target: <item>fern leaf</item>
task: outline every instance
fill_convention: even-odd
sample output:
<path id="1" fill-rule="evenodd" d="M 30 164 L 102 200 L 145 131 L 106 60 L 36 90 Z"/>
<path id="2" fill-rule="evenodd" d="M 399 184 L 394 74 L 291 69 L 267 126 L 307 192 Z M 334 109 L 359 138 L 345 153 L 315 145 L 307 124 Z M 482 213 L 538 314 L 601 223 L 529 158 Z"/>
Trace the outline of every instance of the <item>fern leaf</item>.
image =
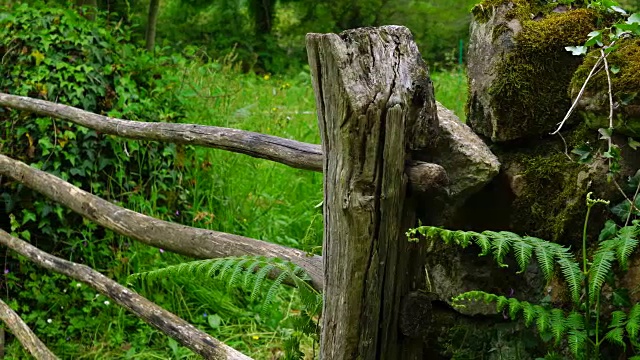
<path id="1" fill-rule="evenodd" d="M 640 330 L 640 303 L 636 303 L 629 311 L 628 320 L 626 326 L 626 330 L 629 335 L 630 339 L 638 339 L 639 334 Z"/>
<path id="2" fill-rule="evenodd" d="M 506 306 L 507 307 L 509 304 L 509 299 L 503 296 L 498 296 L 496 300 L 497 313 L 498 312 L 502 312 Z M 489 301 L 484 301 L 487 302 Z"/>
<path id="3" fill-rule="evenodd" d="M 273 282 L 270 287 L 266 295 L 262 306 L 263 312 L 267 312 L 266 311 L 268 307 L 274 300 L 278 292 L 281 288 L 282 283 L 288 278 L 290 277 L 290 273 L 283 270 Z"/>
<path id="4" fill-rule="evenodd" d="M 553 272 L 554 264 L 554 260 L 555 254 L 545 241 L 535 241 L 534 246 L 536 257 L 539 265 L 542 271 L 546 281 L 550 281 Z M 541 240 L 539 239 L 531 238 L 527 237 L 530 239 Z"/>
<path id="5" fill-rule="evenodd" d="M 622 327 L 625 325 L 626 319 L 626 314 L 622 311 L 617 310 L 619 311 L 616 311 L 612 312 L 611 317 L 612 317 L 610 323 L 609 328 Z"/>
<path id="6" fill-rule="evenodd" d="M 583 330 L 584 328 L 584 315 L 575 311 L 571 311 L 573 312 L 569 313 L 566 319 L 565 326 L 566 324 L 567 329 L 572 330 Z"/>
<path id="7" fill-rule="evenodd" d="M 475 238 L 475 242 L 481 249 L 479 256 L 486 256 L 490 253 L 491 247 L 491 243 L 489 239 L 486 235 L 482 234 L 476 234 Z"/>
<path id="8" fill-rule="evenodd" d="M 509 298 L 509 315 L 512 320 L 516 320 L 519 311 L 522 310 L 522 305 L 520 301 L 518 299 L 514 298 Z"/>
<path id="9" fill-rule="evenodd" d="M 539 332 L 543 333 L 549 330 L 551 326 L 551 312 L 543 307 L 539 305 L 534 305 L 536 320 L 536 324 Z"/>
<path id="10" fill-rule="evenodd" d="M 227 284 L 230 287 L 238 286 L 242 275 L 245 270 L 246 264 L 250 262 L 250 258 L 245 258 L 236 263 L 234 270 L 230 276 Z"/>
<path id="11" fill-rule="evenodd" d="M 617 245 L 616 252 L 617 259 L 620 265 L 623 270 L 627 270 L 628 266 L 628 260 L 638 245 L 638 240 L 635 238 L 636 234 L 636 226 L 626 226 L 620 230 L 616 239 L 619 240 Z"/>
<path id="12" fill-rule="evenodd" d="M 602 286 L 606 279 L 606 277 L 611 270 L 613 259 L 614 261 L 614 254 L 612 251 L 605 249 L 598 249 L 594 255 L 593 262 L 589 269 L 588 285 L 590 294 L 589 295 L 591 300 L 595 301 L 596 296 L 600 293 Z"/>
<path id="13" fill-rule="evenodd" d="M 580 268 L 578 263 L 573 259 L 567 256 L 563 256 L 559 258 L 558 263 L 560 266 L 563 275 L 570 292 L 573 303 L 577 305 L 580 301 L 582 278 L 583 280 L 583 274 Z"/>
<path id="14" fill-rule="evenodd" d="M 569 346 L 571 352 L 576 358 L 580 358 L 580 355 L 584 352 L 587 340 L 587 336 L 585 332 L 581 330 L 570 330 L 568 334 L 568 338 L 567 338 Z"/>
<path id="15" fill-rule="evenodd" d="M 254 281 L 253 289 L 250 296 L 251 301 L 254 301 L 259 293 L 266 278 L 270 271 L 272 271 L 275 267 L 272 263 L 267 263 L 257 272 Z"/>
<path id="16" fill-rule="evenodd" d="M 260 265 L 264 263 L 261 258 L 254 258 L 252 262 L 248 265 L 246 270 L 243 283 L 243 287 L 246 288 L 250 287 L 252 281 L 255 281 L 255 274 L 260 266 Z"/>
<path id="17" fill-rule="evenodd" d="M 517 262 L 520 268 L 519 273 L 523 273 L 528 265 L 531 259 L 533 248 L 533 246 L 528 243 L 523 239 L 519 241 L 514 241 L 513 246 L 514 251 Z"/>
<path id="18" fill-rule="evenodd" d="M 555 308 L 551 310 L 550 322 L 551 320 L 551 333 L 553 334 L 556 344 L 558 344 L 565 333 L 567 328 L 564 313 L 561 309 Z"/>
<path id="19" fill-rule="evenodd" d="M 534 305 L 527 302 L 521 302 L 523 312 L 523 316 L 525 321 L 525 326 L 530 326 L 536 316 L 536 309 Z"/>
<path id="20" fill-rule="evenodd" d="M 624 341 L 624 333 L 623 328 L 619 327 L 616 327 L 607 332 L 604 338 L 610 342 L 617 345 L 622 346 L 625 350 L 626 352 L 626 345 Z"/>

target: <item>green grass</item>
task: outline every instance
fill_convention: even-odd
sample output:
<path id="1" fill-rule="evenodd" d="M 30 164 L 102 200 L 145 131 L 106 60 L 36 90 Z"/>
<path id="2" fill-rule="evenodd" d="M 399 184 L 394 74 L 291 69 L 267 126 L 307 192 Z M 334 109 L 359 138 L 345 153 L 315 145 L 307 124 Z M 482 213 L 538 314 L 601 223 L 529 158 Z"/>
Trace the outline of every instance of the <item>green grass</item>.
<path id="1" fill-rule="evenodd" d="M 238 234 L 319 253 L 322 240 L 322 212 L 316 205 L 322 200 L 322 174 L 295 169 L 276 163 L 220 150 L 197 148 L 195 162 L 185 168 L 185 179 L 192 179 L 184 187 L 187 204 L 178 217 L 167 217 L 167 209 L 159 209 L 155 204 L 160 195 L 154 192 L 149 199 L 137 194 L 124 206 L 146 214 L 182 222 L 187 225 Z M 186 122 L 244 129 L 319 144 L 319 138 L 312 87 L 308 72 L 286 77 L 262 77 L 236 72 L 231 66 L 212 65 L 193 65 L 179 70 L 184 80 L 175 86 L 176 96 L 183 100 L 188 116 Z M 62 299 L 73 298 L 63 309 L 59 303 L 45 305 L 44 310 L 30 310 L 29 315 L 38 319 L 35 331 L 62 358 L 85 359 L 187 359 L 198 358 L 194 354 L 113 304 L 107 306 L 86 286 L 76 288 L 75 283 L 62 276 L 41 292 L 50 291 L 48 298 Z M 290 327 L 289 317 L 301 307 L 292 291 L 282 291 L 274 305 L 266 312 L 261 309 L 261 299 L 251 300 L 247 292 L 240 289 L 230 289 L 223 283 L 210 280 L 204 287 L 191 281 L 175 283 L 168 279 L 152 284 L 136 283 L 131 285 L 143 295 L 208 332 L 218 339 L 256 359 L 272 359 L 283 352 L 283 342 Z M 98 259 L 109 267 L 98 269 L 121 283 L 126 283 L 128 274 L 155 269 L 189 260 L 183 257 L 137 243 L 108 232 L 100 239 L 91 231 L 69 241 L 76 244 L 81 256 Z M 437 99 L 463 119 L 466 89 L 465 73 L 432 73 Z M 7 359 L 29 358 L 16 341 L 8 341 Z M 311 355 L 312 343 L 308 342 L 303 345 Z M 126 179 L 112 179 L 116 183 Z M 73 326 L 80 330 L 71 332 Z"/>

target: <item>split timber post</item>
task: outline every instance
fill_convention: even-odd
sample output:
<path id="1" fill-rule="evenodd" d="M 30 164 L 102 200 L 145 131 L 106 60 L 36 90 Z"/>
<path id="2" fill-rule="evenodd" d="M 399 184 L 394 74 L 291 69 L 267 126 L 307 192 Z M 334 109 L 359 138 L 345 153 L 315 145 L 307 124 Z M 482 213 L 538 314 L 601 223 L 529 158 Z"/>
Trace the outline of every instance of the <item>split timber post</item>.
<path id="1" fill-rule="evenodd" d="M 396 25 L 377 28 L 365 28 L 346 31 L 340 34 L 307 34 L 307 48 L 313 81 L 324 159 L 324 240 L 323 245 L 324 289 L 320 357 L 327 360 L 378 359 L 422 359 L 425 351 L 422 339 L 405 336 L 400 330 L 400 308 L 408 293 L 424 287 L 425 248 L 423 244 L 409 243 L 405 236 L 406 229 L 416 225 L 415 200 L 407 186 L 406 164 L 410 164 L 418 152 L 428 150 L 437 137 L 438 122 L 432 84 L 427 69 L 408 29 Z"/>

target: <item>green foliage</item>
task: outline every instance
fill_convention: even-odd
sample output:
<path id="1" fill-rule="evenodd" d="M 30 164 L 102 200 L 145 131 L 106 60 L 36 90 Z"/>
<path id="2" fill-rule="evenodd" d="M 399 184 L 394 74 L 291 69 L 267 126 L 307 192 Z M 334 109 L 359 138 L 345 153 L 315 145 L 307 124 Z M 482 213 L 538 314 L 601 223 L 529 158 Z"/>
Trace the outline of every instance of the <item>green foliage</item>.
<path id="1" fill-rule="evenodd" d="M 161 279 L 171 279 L 177 282 L 191 282 L 195 279 L 200 283 L 207 284 L 209 279 L 217 279 L 226 283 L 228 289 L 238 287 L 249 291 L 251 300 L 262 297 L 262 312 L 266 314 L 278 295 L 282 290 L 285 282 L 296 287 L 302 304 L 301 312 L 292 319 L 293 331 L 285 341 L 286 359 L 302 359 L 304 354 L 299 347 L 303 336 L 312 336 L 317 342 L 319 334 L 315 317 L 319 316 L 322 308 L 322 295 L 313 289 L 308 282 L 309 278 L 302 268 L 292 263 L 275 258 L 242 256 L 194 261 L 171 266 L 146 272 L 132 274 L 129 280 L 138 280 L 148 284 Z M 269 275 L 274 275 L 276 279 L 270 280 Z"/>
<path id="2" fill-rule="evenodd" d="M 97 113 L 137 120 L 176 121 L 182 117 L 182 106 L 170 90 L 176 80 L 163 77 L 162 67 L 171 65 L 175 59 L 169 58 L 152 59 L 127 43 L 129 31 L 118 24 L 109 24 L 101 21 L 89 22 L 73 11 L 21 4 L 0 13 L 0 43 L 7 45 L 0 48 L 0 55 L 6 63 L 0 69 L 0 87 L 4 92 L 59 102 Z M 142 144 L 136 141 L 125 141 L 61 121 L 24 112 L 4 110 L 0 115 L 0 147 L 5 155 L 16 158 L 57 176 L 98 196 L 118 202 L 127 202 L 128 198 L 137 194 L 149 196 L 152 186 L 160 186 L 160 200 L 167 208 L 167 213 L 177 210 L 182 195 L 179 154 L 185 150 L 172 145 L 160 144 Z M 82 220 L 69 211 L 18 185 L 5 180 L 2 195 L 7 211 L 15 214 L 33 237 L 46 238 L 50 247 L 59 247 L 61 239 L 77 234 L 76 224 Z"/>
<path id="3" fill-rule="evenodd" d="M 406 234 L 411 241 L 419 241 L 416 237 L 420 235 L 431 241 L 440 241 L 465 248 L 475 243 L 480 249 L 480 256 L 492 255 L 499 267 L 506 267 L 504 260 L 506 255 L 511 254 L 515 257 L 520 273 L 524 272 L 534 257 L 546 280 L 550 281 L 554 274 L 559 268 L 574 306 L 572 311 L 552 307 L 548 304 L 540 305 L 481 291 L 468 291 L 451 299 L 456 306 L 463 306 L 470 301 L 481 301 L 487 303 L 495 303 L 498 311 L 509 315 L 512 320 L 523 319 L 527 327 L 535 323 L 541 338 L 550 337 L 555 340 L 555 345 L 560 345 L 562 338 L 567 340 L 571 354 L 577 359 L 591 359 L 590 354 L 598 358 L 601 344 L 605 341 L 623 348 L 630 344 L 636 351 L 640 351 L 638 332 L 640 328 L 640 304 L 630 305 L 626 302 L 613 301 L 612 306 L 623 308 L 611 313 L 609 324 L 606 328 L 600 327 L 601 313 L 601 295 L 604 284 L 613 277 L 613 268 L 616 263 L 622 271 L 627 269 L 629 259 L 638 246 L 637 236 L 640 231 L 640 221 L 633 221 L 632 225 L 620 228 L 612 221 L 607 222 L 600 235 L 598 247 L 593 253 L 591 262 L 587 261 L 586 230 L 590 210 L 597 203 L 609 203 L 602 200 L 593 200 L 588 193 L 587 198 L 587 207 L 582 254 L 583 258 L 583 268 L 573 257 L 569 249 L 558 244 L 528 236 L 522 237 L 514 233 L 503 231 L 499 232 L 485 231 L 480 233 L 471 231 L 454 231 L 428 226 L 422 226 L 411 230 Z M 616 296 L 623 296 L 619 288 Z M 591 327 L 595 319 L 595 328 Z"/>

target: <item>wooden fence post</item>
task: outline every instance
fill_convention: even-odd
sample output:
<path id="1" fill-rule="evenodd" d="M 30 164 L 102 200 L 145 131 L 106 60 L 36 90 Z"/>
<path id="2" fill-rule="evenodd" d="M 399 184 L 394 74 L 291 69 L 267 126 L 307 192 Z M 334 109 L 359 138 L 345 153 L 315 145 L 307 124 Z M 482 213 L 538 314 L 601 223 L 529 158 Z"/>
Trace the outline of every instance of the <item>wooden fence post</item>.
<path id="1" fill-rule="evenodd" d="M 313 80 L 324 159 L 324 235 L 323 254 L 324 276 L 324 302 L 320 353 L 322 359 L 418 359 L 424 357 L 422 339 L 406 337 L 399 329 L 401 302 L 409 292 L 424 287 L 424 269 L 425 257 L 423 245 L 408 242 L 404 234 L 408 228 L 415 225 L 415 203 L 408 193 L 405 165 L 412 161 L 412 151 L 428 148 L 437 138 L 438 123 L 433 88 L 427 69 L 409 31 L 400 26 L 387 26 L 379 28 L 365 28 L 346 31 L 340 34 L 307 34 L 307 49 Z"/>

